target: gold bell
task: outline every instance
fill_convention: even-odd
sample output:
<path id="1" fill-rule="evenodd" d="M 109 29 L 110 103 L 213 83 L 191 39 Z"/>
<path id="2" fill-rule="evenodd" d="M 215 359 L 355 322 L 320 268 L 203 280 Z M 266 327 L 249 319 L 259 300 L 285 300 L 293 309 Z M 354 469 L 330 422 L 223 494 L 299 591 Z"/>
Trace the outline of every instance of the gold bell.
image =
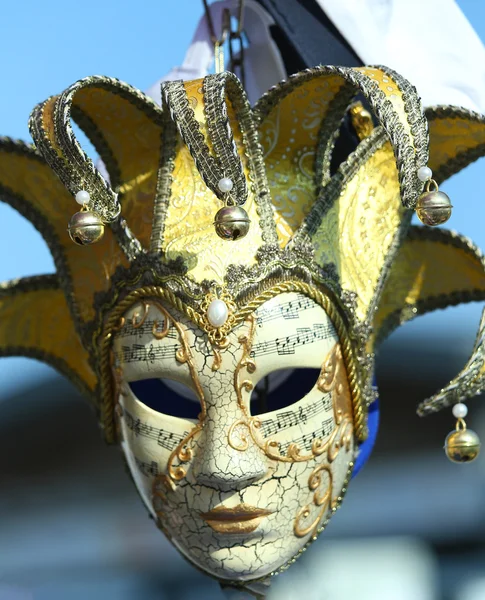
<path id="1" fill-rule="evenodd" d="M 479 437 L 474 431 L 467 429 L 466 424 L 463 418 L 458 418 L 456 426 L 456 430 L 451 432 L 446 438 L 444 448 L 447 456 L 452 462 L 459 463 L 471 462 L 476 459 L 479 454 L 481 445 Z"/>
<path id="2" fill-rule="evenodd" d="M 101 219 L 98 214 L 87 210 L 82 210 L 73 215 L 69 222 L 68 231 L 70 237 L 76 244 L 83 245 L 90 245 L 100 240 L 104 234 L 104 223 Z"/>
<path id="3" fill-rule="evenodd" d="M 216 213 L 214 223 L 217 235 L 223 239 L 235 241 L 236 240 L 246 236 L 249 230 L 250 220 L 246 211 L 239 206 L 227 206 L 222 208 Z"/>
<path id="4" fill-rule="evenodd" d="M 436 182 L 432 179 L 427 182 L 425 190 L 418 199 L 416 206 L 416 213 L 423 224 L 430 226 L 437 226 L 445 222 L 450 218 L 452 211 L 452 206 L 451 201 L 447 194 L 440 191 Z M 433 190 L 429 189 L 432 184 L 436 188 Z"/>

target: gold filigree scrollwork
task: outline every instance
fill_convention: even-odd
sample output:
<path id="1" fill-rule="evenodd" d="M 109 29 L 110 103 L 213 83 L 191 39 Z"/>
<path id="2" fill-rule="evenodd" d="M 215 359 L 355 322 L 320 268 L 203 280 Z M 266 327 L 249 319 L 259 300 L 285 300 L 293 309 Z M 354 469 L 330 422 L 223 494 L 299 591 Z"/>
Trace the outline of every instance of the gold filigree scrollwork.
<path id="1" fill-rule="evenodd" d="M 155 478 L 152 487 L 152 505 L 157 517 L 157 525 L 162 531 L 168 535 L 169 540 L 171 536 L 170 533 L 166 528 L 164 522 L 167 510 L 169 508 L 168 503 L 167 492 L 173 491 L 176 486 L 167 475 L 163 474 Z"/>
<path id="2" fill-rule="evenodd" d="M 143 314 L 141 319 L 139 313 L 134 313 L 132 319 L 132 325 L 135 330 L 143 326 L 148 316 L 150 305 L 154 306 L 165 318 L 162 327 L 158 320 L 154 320 L 151 333 L 158 340 L 162 340 L 167 336 L 172 323 L 178 333 L 180 345 L 176 352 L 176 360 L 182 364 L 187 364 L 196 392 L 201 404 L 201 412 L 199 416 L 199 423 L 193 427 L 189 433 L 180 443 L 170 455 L 167 466 L 168 476 L 160 475 L 155 481 L 163 479 L 170 490 L 175 489 L 175 482 L 181 481 L 186 475 L 186 469 L 183 464 L 189 462 L 193 456 L 193 452 L 189 445 L 190 440 L 202 429 L 206 414 L 206 408 L 204 394 L 197 373 L 195 364 L 187 337 L 186 332 L 178 321 L 172 317 L 166 308 L 158 300 L 150 299 L 142 302 Z M 113 363 L 112 368 L 114 377 L 116 373 Z M 124 320 L 120 323 L 120 327 L 124 325 Z M 180 464 L 174 465 L 174 461 L 178 461 Z"/>
<path id="3" fill-rule="evenodd" d="M 201 403 L 201 413 L 198 420 L 203 421 L 206 415 L 206 410 L 204 394 L 197 373 L 194 360 L 190 348 L 187 338 L 186 332 L 177 320 L 172 319 L 173 324 L 177 331 L 181 344 L 180 348 L 176 351 L 176 360 L 182 364 L 187 364 L 198 397 Z M 165 316 L 165 326 L 162 331 L 157 335 L 162 335 L 171 319 L 171 317 L 166 308 L 159 302 L 152 299 L 151 304 L 159 310 Z M 153 330 L 154 329 L 158 328 L 158 323 L 154 322 Z"/>
<path id="4" fill-rule="evenodd" d="M 309 534 L 313 537 L 316 534 L 318 526 L 325 514 L 330 509 L 334 509 L 338 504 L 339 498 L 332 498 L 333 484 L 333 477 L 330 465 L 335 461 L 341 449 L 345 448 L 348 453 L 350 449 L 353 435 L 353 423 L 350 415 L 345 415 L 325 446 L 327 453 L 327 462 L 316 467 L 312 472 L 309 478 L 308 485 L 311 492 L 313 492 L 312 504 L 305 505 L 297 512 L 294 523 L 294 532 L 297 537 L 303 537 Z M 314 507 L 319 509 L 317 514 L 310 524 L 305 524 L 313 511 Z M 323 473 L 328 474 L 328 485 L 325 485 L 321 478 Z"/>
<path id="5" fill-rule="evenodd" d="M 228 442 L 235 450 L 244 451 L 249 447 L 247 443 L 242 444 L 234 441 L 234 431 L 237 425 L 240 431 L 241 426 L 245 426 L 254 442 L 262 449 L 268 458 L 281 462 L 303 462 L 311 460 L 329 451 L 333 457 L 342 444 L 349 446 L 353 432 L 352 420 L 340 398 L 345 393 L 346 375 L 343 365 L 341 347 L 337 343 L 332 349 L 323 363 L 321 373 L 317 381 L 317 388 L 324 393 L 332 393 L 336 427 L 326 442 L 321 438 L 314 438 L 311 447 L 311 453 L 302 454 L 299 445 L 295 443 L 290 443 L 285 454 L 280 453 L 280 442 L 272 439 L 263 440 L 260 433 L 261 421 L 248 415 L 242 397 L 242 390 L 251 391 L 253 386 L 251 382 L 247 380 L 239 383 L 239 373 L 245 366 L 250 373 L 255 371 L 256 365 L 250 358 L 255 322 L 252 320 L 247 336 L 242 336 L 238 339 L 243 346 L 243 355 L 235 372 L 235 386 L 239 404 L 247 418 L 238 421 L 231 426 L 228 436 Z"/>
<path id="6" fill-rule="evenodd" d="M 337 374 L 338 362 L 338 358 L 340 358 L 338 350 L 340 348 L 339 344 L 336 344 L 328 355 L 323 364 L 321 372 L 317 381 L 317 388 L 321 391 L 325 393 L 331 392 L 334 388 Z"/>
<path id="7" fill-rule="evenodd" d="M 201 412 L 199 415 L 199 423 L 193 427 L 190 432 L 171 454 L 169 458 L 167 467 L 169 476 L 173 481 L 177 482 L 183 479 L 186 475 L 186 469 L 181 465 L 174 466 L 173 464 L 176 458 L 181 463 L 187 463 L 192 459 L 193 455 L 192 449 L 188 445 L 189 441 L 202 429 L 206 414 L 206 408 L 204 394 L 197 373 L 194 361 L 185 330 L 181 326 L 179 322 L 174 319 L 171 320 L 179 335 L 181 346 L 176 353 L 176 360 L 182 364 L 187 364 L 194 385 L 201 404 Z M 171 317 L 163 305 L 159 301 L 152 300 L 151 303 L 165 316 L 165 326 L 158 335 L 162 335 L 167 327 Z M 158 329 L 158 323 L 154 322 L 153 333 Z"/>
<path id="8" fill-rule="evenodd" d="M 249 446 L 249 438 L 247 434 L 241 431 L 241 427 L 247 428 L 249 436 L 250 435 L 250 431 L 247 420 L 236 420 L 230 427 L 228 433 L 228 445 L 235 450 L 243 452 L 247 450 Z"/>
<path id="9" fill-rule="evenodd" d="M 149 306 L 147 302 L 143 302 L 142 304 L 144 311 L 144 312 L 141 318 L 140 317 L 139 313 L 134 313 L 132 317 L 132 325 L 134 329 L 138 329 L 142 327 L 147 317 L 149 309 Z"/>
<path id="10" fill-rule="evenodd" d="M 310 475 L 308 483 L 309 489 L 314 492 L 313 499 L 313 503 L 302 507 L 297 513 L 294 523 L 294 534 L 298 537 L 304 537 L 309 534 L 314 534 L 322 518 L 330 506 L 331 502 L 333 482 L 333 477 L 331 469 L 328 465 L 319 465 L 314 469 Z M 319 508 L 316 517 L 312 519 L 310 523 L 306 523 L 313 511 L 313 507 Z M 326 474 L 328 482 L 323 481 L 322 474 Z"/>
<path id="11" fill-rule="evenodd" d="M 341 422 L 336 430 L 337 434 L 333 438 L 328 447 L 328 451 L 327 455 L 329 463 L 333 462 L 337 456 L 340 450 L 344 447 L 349 451 L 353 434 L 353 425 L 350 417 L 345 417 Z"/>
<path id="12" fill-rule="evenodd" d="M 235 372 L 235 386 L 238 397 L 238 401 L 246 417 L 235 421 L 228 430 L 228 443 L 233 449 L 243 452 L 249 448 L 249 436 L 268 458 L 275 461 L 288 463 L 309 461 L 327 453 L 328 463 L 332 463 L 342 448 L 349 450 L 354 432 L 349 403 L 341 399 L 346 391 L 346 374 L 343 366 L 342 353 L 339 343 L 334 346 L 324 361 L 321 373 L 317 382 L 317 386 L 323 393 L 332 393 L 335 419 L 336 426 L 326 441 L 319 437 L 313 440 L 310 453 L 302 454 L 301 449 L 297 443 L 290 443 L 284 455 L 280 450 L 280 442 L 273 439 L 264 439 L 261 435 L 261 419 L 254 417 L 249 417 L 241 395 L 247 381 L 239 382 L 239 374 L 243 366 L 255 370 L 256 366 L 250 358 L 253 330 L 250 326 L 247 336 L 242 336 L 238 339 L 244 348 L 242 357 Z M 247 434 L 242 432 L 242 428 L 246 428 Z M 304 507 L 300 512 L 303 519 Z"/>
<path id="13" fill-rule="evenodd" d="M 213 350 L 214 355 L 214 359 L 211 368 L 212 371 L 218 371 L 222 363 L 222 357 L 220 352 L 219 349 L 218 349 L 214 347 Z"/>
<path id="14" fill-rule="evenodd" d="M 199 324 L 208 336 L 210 343 L 214 346 L 220 348 L 224 348 L 228 346 L 227 336 L 236 324 L 236 315 L 237 307 L 231 294 L 223 288 L 218 291 L 209 292 L 202 301 L 200 307 L 200 315 Z M 216 327 L 211 324 L 208 318 L 208 310 L 211 303 L 217 299 L 222 301 L 226 304 L 228 311 L 228 315 L 224 324 L 220 327 Z"/>
<path id="15" fill-rule="evenodd" d="M 251 420 L 248 414 L 248 411 L 242 395 L 243 390 L 248 393 L 253 390 L 253 383 L 249 380 L 240 381 L 240 373 L 244 368 L 249 374 L 253 374 L 256 370 L 256 362 L 250 357 L 255 331 L 256 322 L 254 315 L 249 315 L 247 320 L 249 324 L 247 333 L 239 336 L 238 341 L 241 345 L 243 349 L 242 356 L 234 372 L 234 386 L 237 396 L 238 405 L 249 420 L 249 423 Z"/>
<path id="16" fill-rule="evenodd" d="M 186 475 L 186 469 L 181 465 L 174 466 L 173 463 L 176 459 L 181 463 L 187 463 L 193 458 L 193 452 L 189 445 L 190 440 L 201 430 L 203 425 L 200 421 L 198 424 L 194 426 L 190 432 L 180 443 L 171 454 L 168 460 L 167 469 L 168 469 L 168 473 L 171 479 L 176 482 L 181 481 Z"/>

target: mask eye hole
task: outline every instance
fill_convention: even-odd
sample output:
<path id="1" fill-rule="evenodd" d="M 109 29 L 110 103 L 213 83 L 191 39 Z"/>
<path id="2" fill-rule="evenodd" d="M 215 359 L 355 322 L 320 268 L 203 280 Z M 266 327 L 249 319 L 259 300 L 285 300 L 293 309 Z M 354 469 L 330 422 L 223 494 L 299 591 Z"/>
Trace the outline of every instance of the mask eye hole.
<path id="1" fill-rule="evenodd" d="M 178 387 L 182 393 L 178 393 L 173 390 L 160 379 L 146 379 L 127 383 L 131 390 L 140 402 L 146 406 L 162 414 L 186 419 L 197 420 L 201 409 L 199 401 L 188 398 L 181 394 L 185 393 L 189 396 L 193 396 L 193 391 L 183 384 L 177 382 Z"/>
<path id="2" fill-rule="evenodd" d="M 254 416 L 263 414 L 288 407 L 298 402 L 306 396 L 315 386 L 321 371 L 319 368 L 300 368 L 293 371 L 290 376 L 274 389 L 271 389 L 271 383 L 268 377 L 263 378 L 257 385 L 252 394 L 251 399 L 251 414 Z"/>

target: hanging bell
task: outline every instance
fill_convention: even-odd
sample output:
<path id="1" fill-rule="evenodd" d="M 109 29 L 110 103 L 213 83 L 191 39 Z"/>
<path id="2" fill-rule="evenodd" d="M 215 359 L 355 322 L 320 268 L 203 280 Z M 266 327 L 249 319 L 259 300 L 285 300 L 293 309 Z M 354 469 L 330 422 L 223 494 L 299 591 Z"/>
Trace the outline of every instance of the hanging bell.
<path id="1" fill-rule="evenodd" d="M 99 241 L 104 236 L 104 223 L 101 219 L 98 214 L 87 210 L 82 210 L 74 214 L 70 220 L 68 227 L 68 232 L 71 239 L 78 245 L 89 245 Z"/>
<path id="2" fill-rule="evenodd" d="M 446 438 L 444 447 L 446 455 L 452 462 L 461 463 L 471 462 L 476 459 L 479 454 L 481 445 L 479 437 L 474 431 L 467 429 L 465 422 L 462 418 L 458 418 L 455 431 L 452 431 Z"/>
<path id="3" fill-rule="evenodd" d="M 227 206 L 220 209 L 215 216 L 214 224 L 217 235 L 223 239 L 235 241 L 246 236 L 249 230 L 250 220 L 246 211 L 239 206 Z"/>
<path id="4" fill-rule="evenodd" d="M 425 190 L 418 199 L 416 206 L 416 213 L 423 224 L 430 226 L 437 226 L 444 223 L 451 217 L 452 207 L 451 201 L 447 194 L 440 191 L 436 182 L 432 178 L 427 182 Z M 435 190 L 431 190 L 431 185 L 434 185 Z"/>

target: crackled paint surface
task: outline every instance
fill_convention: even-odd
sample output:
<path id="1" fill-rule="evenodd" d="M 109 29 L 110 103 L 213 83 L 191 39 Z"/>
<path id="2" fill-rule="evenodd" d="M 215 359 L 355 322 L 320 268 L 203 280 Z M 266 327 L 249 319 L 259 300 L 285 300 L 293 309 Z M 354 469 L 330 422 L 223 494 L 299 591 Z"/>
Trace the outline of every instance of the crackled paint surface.
<path id="1" fill-rule="evenodd" d="M 178 549 L 196 565 L 217 578 L 243 581 L 265 576 L 286 563 L 318 532 L 319 527 L 334 511 L 354 456 L 350 395 L 337 334 L 323 307 L 301 294 L 285 293 L 273 298 L 260 307 L 251 318 L 230 333 L 228 347 L 219 350 L 220 361 L 205 334 L 174 309 L 161 303 L 138 303 L 125 313 L 125 323 L 116 334 L 113 348 L 120 393 L 117 414 L 123 450 L 138 490 L 149 510 Z M 278 369 L 312 367 L 322 370 L 311 391 L 294 404 L 256 417 L 251 416 L 251 391 L 262 378 Z M 194 391 L 201 404 L 199 420 L 182 419 L 155 411 L 144 404 L 135 396 L 127 382 L 150 378 L 170 379 L 183 383 Z M 212 518 L 214 509 L 234 509 L 224 513 L 224 519 Z M 249 513 L 258 510 L 253 521 Z M 284 383 L 278 392 L 284 394 Z"/>

